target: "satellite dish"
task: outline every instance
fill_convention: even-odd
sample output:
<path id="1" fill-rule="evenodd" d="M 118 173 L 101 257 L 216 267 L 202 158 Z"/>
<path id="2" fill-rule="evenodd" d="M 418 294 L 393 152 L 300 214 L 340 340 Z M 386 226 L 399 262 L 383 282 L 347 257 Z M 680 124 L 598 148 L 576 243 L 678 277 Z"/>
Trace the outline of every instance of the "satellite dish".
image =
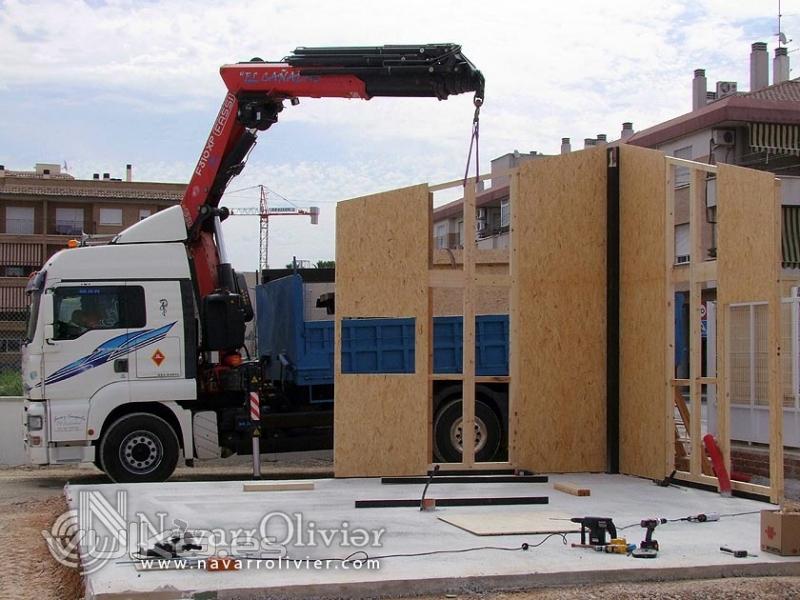
<path id="1" fill-rule="evenodd" d="M 782 32 L 778 32 L 778 38 L 780 43 L 782 44 L 786 44 L 792 40 L 787 40 L 787 39 L 786 35 Z"/>

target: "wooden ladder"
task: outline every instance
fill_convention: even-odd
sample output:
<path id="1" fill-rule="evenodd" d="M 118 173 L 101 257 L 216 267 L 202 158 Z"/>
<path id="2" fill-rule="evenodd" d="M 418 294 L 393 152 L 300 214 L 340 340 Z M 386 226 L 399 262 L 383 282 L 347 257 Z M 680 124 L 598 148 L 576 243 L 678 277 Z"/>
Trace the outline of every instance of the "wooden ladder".
<path id="1" fill-rule="evenodd" d="M 679 417 L 675 419 L 675 468 L 680 471 L 690 472 L 690 430 L 690 412 L 682 395 L 678 386 L 674 387 L 674 405 L 678 409 Z M 714 476 L 712 465 L 706 453 L 705 448 L 701 440 L 697 440 L 701 453 L 701 462 L 702 474 L 710 476 Z"/>

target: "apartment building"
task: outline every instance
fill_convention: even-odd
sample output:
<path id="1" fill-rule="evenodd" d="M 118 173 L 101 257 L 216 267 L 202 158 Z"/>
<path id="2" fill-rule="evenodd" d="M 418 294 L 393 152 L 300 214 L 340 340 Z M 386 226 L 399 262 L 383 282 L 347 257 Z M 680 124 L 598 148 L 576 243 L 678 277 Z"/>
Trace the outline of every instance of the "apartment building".
<path id="1" fill-rule="evenodd" d="M 772 82 L 770 86 L 767 43 L 758 42 L 751 45 L 750 64 L 750 92 L 740 92 L 735 81 L 717 81 L 713 90 L 709 90 L 705 69 L 696 69 L 692 83 L 692 111 L 628 136 L 626 143 L 657 149 L 669 155 L 703 162 L 732 164 L 772 172 L 781 180 L 782 202 L 784 209 L 784 226 L 799 232 L 800 218 L 800 79 L 789 79 L 790 69 L 788 50 L 783 46 L 774 48 Z M 676 249 L 679 262 L 689 262 L 688 197 L 688 173 L 676 173 Z M 707 182 L 706 215 L 703 231 L 703 245 L 707 252 L 714 254 L 715 183 L 712 179 Z M 800 249 L 791 242 L 795 235 L 784 236 L 784 263 L 786 267 L 800 268 Z"/>
<path id="2" fill-rule="evenodd" d="M 65 172 L 56 164 L 37 164 L 32 171 L 9 170 L 0 164 L 0 370 L 18 366 L 20 344 L 24 334 L 24 322 L 28 304 L 24 291 L 28 276 L 56 252 L 66 247 L 69 240 L 87 236 L 107 238 L 153 213 L 180 202 L 185 189 L 185 184 L 133 182 L 131 165 L 127 165 L 125 179 L 114 179 L 107 173 L 98 173 L 88 180 L 77 179 Z"/>
<path id="3" fill-rule="evenodd" d="M 771 85 L 767 43 L 757 42 L 751 45 L 750 64 L 750 92 L 739 91 L 738 81 L 717 81 L 710 91 L 704 68 L 695 70 L 692 82 L 692 102 L 690 112 L 635 133 L 632 122 L 623 123 L 619 139 L 608 142 L 604 133 L 584 140 L 583 148 L 626 143 L 656 149 L 673 156 L 702 162 L 725 163 L 772 171 L 782 182 L 782 202 L 784 206 L 784 231 L 793 233 L 784 235 L 784 265 L 788 268 L 800 268 L 800 127 L 800 78 L 790 79 L 789 53 L 785 45 L 774 48 Z M 490 187 L 477 193 L 477 245 L 482 248 L 503 248 L 508 246 L 509 194 L 507 177 L 492 177 Z M 433 231 L 436 248 L 460 248 L 464 242 L 462 201 L 458 200 L 435 209 L 433 215 Z M 678 262 L 689 262 L 689 221 L 688 171 L 679 169 L 676 175 L 676 248 Z M 706 218 L 702 232 L 704 251 L 711 257 L 715 251 L 715 183 L 712 178 L 706 184 Z M 526 160 L 543 157 L 538 153 L 523 154 L 513 152 L 492 160 L 492 174 L 499 173 Z M 572 152 L 570 138 L 562 138 L 561 154 Z"/>
<path id="4" fill-rule="evenodd" d="M 525 161 L 545 156 L 535 151 L 526 154 L 515 151 L 491 160 L 491 172 L 490 187 L 484 188 L 482 181 L 480 190 L 476 196 L 476 238 L 478 247 L 482 249 L 507 248 L 509 244 L 510 210 L 509 203 L 510 192 L 508 176 L 503 173 Z M 463 247 L 464 240 L 463 211 L 463 198 L 435 208 L 433 212 L 433 234 L 435 247 L 441 249 L 457 249 Z"/>

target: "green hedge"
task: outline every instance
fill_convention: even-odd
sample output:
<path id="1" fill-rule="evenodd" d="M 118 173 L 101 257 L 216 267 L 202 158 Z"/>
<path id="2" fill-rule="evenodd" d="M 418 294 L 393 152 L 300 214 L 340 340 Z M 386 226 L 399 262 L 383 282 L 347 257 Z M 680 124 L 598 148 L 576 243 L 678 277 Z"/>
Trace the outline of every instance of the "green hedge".
<path id="1" fill-rule="evenodd" d="M 0 396 L 20 396 L 23 394 L 21 373 L 14 371 L 5 371 L 0 373 Z"/>

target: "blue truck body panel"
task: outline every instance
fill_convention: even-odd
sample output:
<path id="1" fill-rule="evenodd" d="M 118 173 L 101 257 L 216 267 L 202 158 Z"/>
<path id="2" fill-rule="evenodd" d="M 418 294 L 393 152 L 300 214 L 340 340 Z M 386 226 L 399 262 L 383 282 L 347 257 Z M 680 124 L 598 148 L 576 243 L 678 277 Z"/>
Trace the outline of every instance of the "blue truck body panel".
<path id="1" fill-rule="evenodd" d="M 257 286 L 256 291 L 258 353 L 260 357 L 269 357 L 269 377 L 277 381 L 289 381 L 298 386 L 333 385 L 334 320 L 305 321 L 303 313 L 303 283 L 300 275 L 292 275 Z M 369 318 L 365 319 L 342 319 L 342 372 L 347 373 L 414 373 L 416 324 L 414 318 Z M 507 315 L 481 315 L 476 318 L 476 375 L 508 375 L 509 320 Z M 462 371 L 462 316 L 434 317 L 434 374 L 454 374 Z"/>

